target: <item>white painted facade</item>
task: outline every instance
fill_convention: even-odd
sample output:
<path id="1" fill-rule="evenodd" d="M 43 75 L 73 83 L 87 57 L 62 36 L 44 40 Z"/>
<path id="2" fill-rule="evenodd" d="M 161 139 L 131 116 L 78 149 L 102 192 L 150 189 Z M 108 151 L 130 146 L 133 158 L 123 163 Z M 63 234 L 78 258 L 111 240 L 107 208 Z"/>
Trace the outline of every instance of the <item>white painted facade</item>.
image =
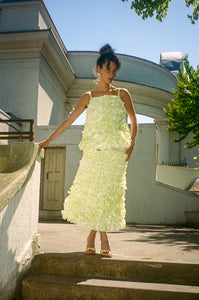
<path id="1" fill-rule="evenodd" d="M 70 112 L 75 105 L 82 93 L 95 87 L 94 76 L 92 71 L 98 56 L 97 52 L 68 52 L 61 39 L 43 1 L 20 1 L 10 2 L 2 1 L 0 5 L 2 12 L 0 18 L 1 25 L 0 32 L 0 47 L 1 109 L 6 112 L 11 112 L 21 118 L 35 118 L 35 142 L 46 138 Z M 156 164 L 176 160 L 181 160 L 185 157 L 190 167 L 194 166 L 193 156 L 194 150 L 185 152 L 183 144 L 177 144 L 173 142 L 173 134 L 169 134 L 167 130 L 167 121 L 164 114 L 163 109 L 171 100 L 172 96 L 171 91 L 177 84 L 176 77 L 170 72 L 159 65 L 141 58 L 119 54 L 122 66 L 115 80 L 115 86 L 127 88 L 132 96 L 135 107 L 137 113 L 155 118 L 155 125 L 141 125 L 133 154 L 128 166 L 127 183 L 127 221 L 145 224 L 179 224 L 186 223 L 183 210 L 188 208 L 199 209 L 198 197 L 181 190 L 175 190 L 172 185 L 163 186 L 156 183 Z M 81 138 L 82 126 L 73 126 L 51 143 L 49 146 L 66 147 L 66 155 L 64 192 L 66 196 L 75 175 L 81 155 L 78 145 Z M 60 211 L 42 210 L 42 185 L 41 187 L 40 213 L 43 218 L 55 218 L 60 215 Z M 170 212 L 168 208 L 173 206 L 176 208 Z M 21 20 L 24 15 L 26 16 L 23 24 Z M 184 199 L 183 206 L 179 199 Z M 197 172 L 195 177 L 199 177 Z"/>
<path id="2" fill-rule="evenodd" d="M 10 117 L 5 113 L 11 113 L 20 118 L 25 119 L 29 118 L 35 120 L 35 141 L 41 141 L 50 135 L 74 107 L 82 93 L 95 87 L 93 71 L 98 52 L 68 52 L 42 0 L 26 1 L 0 1 L 0 118 Z M 167 121 L 162 109 L 171 101 L 172 96 L 171 91 L 177 84 L 175 76 L 159 65 L 141 58 L 119 54 L 122 65 L 121 69 L 118 73 L 114 84 L 119 87 L 127 88 L 132 96 L 136 112 L 154 118 L 155 124 L 140 124 L 136 144 L 127 170 L 126 215 L 127 222 L 143 224 L 182 224 L 186 222 L 184 211 L 199 211 L 199 199 L 197 194 L 189 192 L 187 188 L 199 175 L 198 169 L 161 166 L 158 163 L 182 160 L 186 157 L 186 161 L 190 167 L 194 166 L 193 158 L 196 154 L 197 149 L 186 150 L 183 143 L 174 143 L 173 140 L 177 137 L 175 133 L 169 134 L 167 130 Z M 40 209 L 40 218 L 49 220 L 60 219 L 60 210 L 44 209 L 43 200 L 44 176 L 49 176 L 43 165 L 40 174 L 40 156 L 38 156 L 30 171 L 26 174 L 27 168 L 20 167 L 25 180 L 24 185 L 16 184 L 5 193 L 4 197 L 0 197 L 0 295 L 6 300 L 11 298 L 21 271 L 25 271 L 29 265 L 38 245 L 37 234 L 38 214 Z M 78 147 L 81 137 L 83 126 L 70 126 L 70 128 L 50 144 L 49 148 L 60 149 L 65 149 L 64 166 L 65 173 L 63 185 L 64 193 L 63 202 L 75 176 L 82 153 Z M 10 158 L 0 152 L 0 171 L 1 179 L 5 177 L 4 170 Z M 0 125 L 0 130 L 9 130 L 8 125 Z M 1 151 L 5 147 L 6 141 L 1 141 Z M 9 176 L 17 176 L 13 169 Z M 18 160 L 12 155 L 12 160 Z M 22 155 L 19 163 L 23 161 Z"/>

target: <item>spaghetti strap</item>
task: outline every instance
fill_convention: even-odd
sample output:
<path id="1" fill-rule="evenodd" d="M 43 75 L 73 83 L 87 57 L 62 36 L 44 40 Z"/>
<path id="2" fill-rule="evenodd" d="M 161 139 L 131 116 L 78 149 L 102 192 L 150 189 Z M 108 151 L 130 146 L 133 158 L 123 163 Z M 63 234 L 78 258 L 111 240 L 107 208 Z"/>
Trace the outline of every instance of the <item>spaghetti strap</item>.
<path id="1" fill-rule="evenodd" d="M 88 91 L 88 93 L 90 97 L 89 101 L 92 97 L 91 92 L 91 91 Z"/>

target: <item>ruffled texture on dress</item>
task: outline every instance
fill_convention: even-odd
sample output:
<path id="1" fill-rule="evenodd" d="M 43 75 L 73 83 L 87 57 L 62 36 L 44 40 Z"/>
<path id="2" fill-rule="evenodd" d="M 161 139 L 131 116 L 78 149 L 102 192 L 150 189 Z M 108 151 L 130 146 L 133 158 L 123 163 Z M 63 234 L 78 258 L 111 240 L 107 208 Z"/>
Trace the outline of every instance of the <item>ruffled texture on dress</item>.
<path id="1" fill-rule="evenodd" d="M 123 102 L 119 96 L 115 95 L 105 95 L 98 97 L 91 97 L 90 102 L 88 106 L 86 120 L 82 136 L 82 141 L 80 142 L 79 149 L 83 150 L 88 148 L 104 150 L 115 149 L 126 149 L 130 147 L 131 141 L 131 136 L 129 128 L 126 119 L 126 110 Z"/>
<path id="2" fill-rule="evenodd" d="M 130 146 L 131 140 L 130 131 L 126 119 L 126 110 L 123 102 L 118 95 L 106 95 L 103 96 L 91 98 L 88 107 L 86 121 L 81 142 L 79 146 L 83 151 L 83 155 L 76 175 L 72 187 L 70 188 L 69 195 L 65 200 L 64 207 L 62 214 L 63 218 L 82 227 L 92 230 L 101 231 L 117 231 L 125 227 L 125 216 L 126 212 L 125 207 L 126 171 L 127 164 L 125 150 Z"/>
<path id="3" fill-rule="evenodd" d="M 99 151 L 85 151 L 80 162 L 79 168 L 72 186 L 70 190 L 69 195 L 66 199 L 64 205 L 64 210 L 62 210 L 62 214 L 63 218 L 82 227 L 92 230 L 101 231 L 116 231 L 125 227 L 125 216 L 126 212 L 125 207 L 126 172 L 127 163 L 126 160 L 126 154 L 122 151 L 112 150 L 114 151 Z"/>

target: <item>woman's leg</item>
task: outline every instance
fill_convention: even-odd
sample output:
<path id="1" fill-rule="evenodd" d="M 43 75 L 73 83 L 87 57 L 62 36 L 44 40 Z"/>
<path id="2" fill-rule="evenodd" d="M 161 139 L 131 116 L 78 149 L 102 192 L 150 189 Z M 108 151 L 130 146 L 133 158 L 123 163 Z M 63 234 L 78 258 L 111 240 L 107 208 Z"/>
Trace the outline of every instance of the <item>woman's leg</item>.
<path id="1" fill-rule="evenodd" d="M 104 257 L 111 258 L 112 256 L 109 244 L 108 238 L 106 232 L 100 232 L 101 244 L 101 248 L 100 255 Z"/>
<path id="2" fill-rule="evenodd" d="M 100 232 L 101 245 L 101 249 L 104 250 L 110 250 L 110 248 L 108 238 L 106 232 Z"/>
<path id="3" fill-rule="evenodd" d="M 91 230 L 87 239 L 87 241 L 86 254 L 95 254 L 95 248 L 94 250 L 95 246 L 95 240 L 96 234 L 97 232 L 93 230 Z"/>

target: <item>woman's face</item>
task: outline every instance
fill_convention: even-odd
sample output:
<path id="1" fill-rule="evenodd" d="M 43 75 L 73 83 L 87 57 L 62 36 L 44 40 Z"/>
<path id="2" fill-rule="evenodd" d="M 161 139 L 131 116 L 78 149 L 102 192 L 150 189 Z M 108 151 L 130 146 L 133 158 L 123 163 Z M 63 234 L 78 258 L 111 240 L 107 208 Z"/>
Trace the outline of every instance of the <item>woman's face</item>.
<path id="1" fill-rule="evenodd" d="M 100 80 L 108 84 L 110 84 L 114 79 L 116 74 L 117 68 L 117 66 L 115 62 L 111 61 L 110 62 L 109 66 L 108 63 L 104 63 L 102 66 L 102 68 L 101 69 L 99 65 L 97 69 L 97 70 L 100 76 Z"/>

